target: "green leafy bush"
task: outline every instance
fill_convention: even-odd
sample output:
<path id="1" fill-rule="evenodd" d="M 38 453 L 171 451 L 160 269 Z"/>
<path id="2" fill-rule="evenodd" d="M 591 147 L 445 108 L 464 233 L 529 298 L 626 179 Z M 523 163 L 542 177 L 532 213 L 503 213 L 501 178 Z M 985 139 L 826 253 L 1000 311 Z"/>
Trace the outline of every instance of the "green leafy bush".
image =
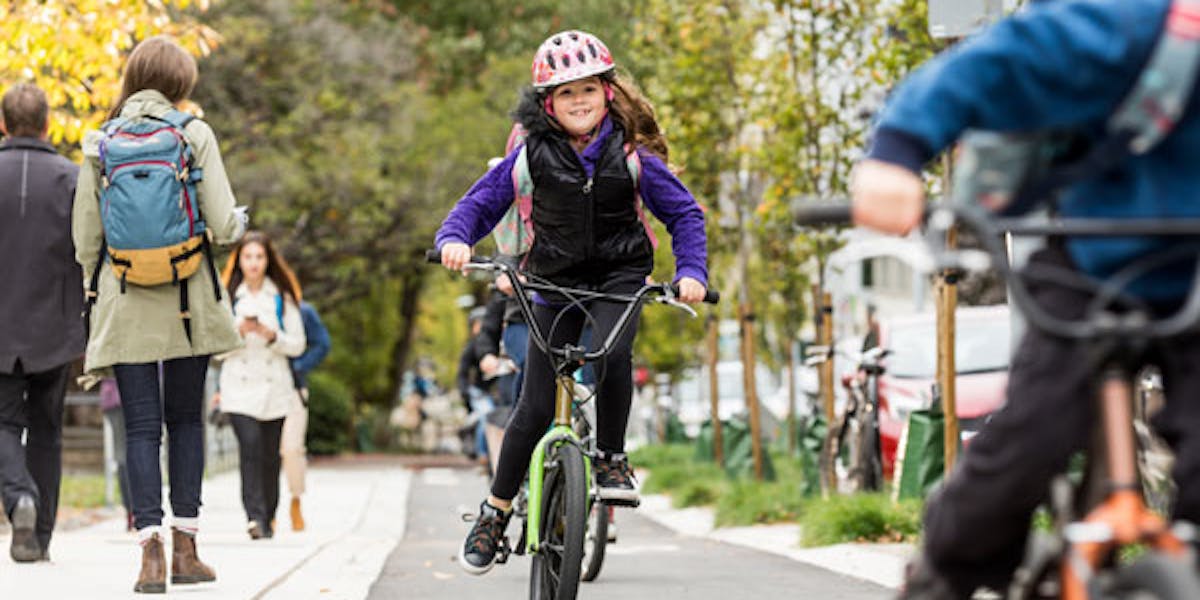
<path id="1" fill-rule="evenodd" d="M 308 404 L 309 414 L 306 443 L 309 452 L 318 455 L 336 454 L 350 449 L 350 436 L 349 431 L 353 410 L 352 394 L 349 387 L 334 376 L 323 372 L 315 372 L 308 377 L 310 395 Z"/>
<path id="2" fill-rule="evenodd" d="M 752 480 L 741 480 L 728 487 L 716 502 L 715 522 L 717 526 L 742 526 L 790 521 L 795 521 L 802 512 L 804 501 L 802 491 L 796 480 L 782 478 L 775 482 L 760 482 Z"/>
<path id="3" fill-rule="evenodd" d="M 835 496 L 825 499 L 810 500 L 804 505 L 801 520 L 801 544 L 805 546 L 817 546 L 848 542 L 912 541 L 919 534 L 921 505 L 914 501 L 906 501 L 896 504 L 883 494 L 861 494 L 848 496 Z"/>

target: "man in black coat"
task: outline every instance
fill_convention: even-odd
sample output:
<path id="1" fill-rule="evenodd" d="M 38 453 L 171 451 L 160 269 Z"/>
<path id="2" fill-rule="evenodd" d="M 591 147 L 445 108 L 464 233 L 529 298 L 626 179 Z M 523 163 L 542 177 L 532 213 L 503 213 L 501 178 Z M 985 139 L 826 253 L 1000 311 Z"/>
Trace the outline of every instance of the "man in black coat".
<path id="1" fill-rule="evenodd" d="M 79 266 L 75 263 L 70 220 L 78 167 L 56 153 L 47 140 L 48 105 L 45 93 L 33 84 L 17 84 L 5 94 L 1 103 L 4 140 L 0 145 L 0 399 L 0 497 L 13 530 L 10 554 L 16 562 L 45 561 L 57 510 L 61 473 L 63 404 L 71 362 L 82 354 L 85 341 L 82 313 L 84 295 Z"/>

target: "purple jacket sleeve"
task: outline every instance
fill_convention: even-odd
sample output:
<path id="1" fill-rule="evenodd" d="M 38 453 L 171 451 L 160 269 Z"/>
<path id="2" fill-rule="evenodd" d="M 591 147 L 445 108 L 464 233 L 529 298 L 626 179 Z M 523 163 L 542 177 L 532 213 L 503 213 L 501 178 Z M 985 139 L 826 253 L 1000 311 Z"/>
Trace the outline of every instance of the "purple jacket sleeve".
<path id="1" fill-rule="evenodd" d="M 691 277 L 707 287 L 707 243 L 704 213 L 693 196 L 661 159 L 647 152 L 639 150 L 642 164 L 642 172 L 639 184 L 641 194 L 645 207 L 658 219 L 664 223 L 671 236 L 672 248 L 676 263 L 675 282 L 684 277 Z"/>
<path id="2" fill-rule="evenodd" d="M 435 246 L 439 251 L 445 243 L 460 242 L 473 246 L 489 234 L 501 220 L 515 199 L 512 178 L 512 169 L 521 146 L 517 146 L 505 159 L 490 170 L 472 186 L 468 192 L 459 200 L 444 220 L 436 235 Z"/>

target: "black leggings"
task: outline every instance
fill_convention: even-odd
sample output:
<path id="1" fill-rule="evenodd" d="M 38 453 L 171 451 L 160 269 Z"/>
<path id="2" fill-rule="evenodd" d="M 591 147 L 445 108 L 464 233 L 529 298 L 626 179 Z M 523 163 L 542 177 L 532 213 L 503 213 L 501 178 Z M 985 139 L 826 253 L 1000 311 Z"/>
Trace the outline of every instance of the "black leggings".
<path id="1" fill-rule="evenodd" d="M 526 472 L 534 447 L 553 421 L 556 385 L 552 363 L 533 341 L 531 333 L 521 396 L 507 425 L 491 493 L 499 499 L 511 499 L 515 497 Z M 598 381 L 596 397 L 596 425 L 597 445 L 603 451 L 613 453 L 623 452 L 626 429 L 632 401 L 632 348 L 640 314 L 639 307 L 620 336 L 604 359 L 595 365 Z M 577 343 L 583 328 L 588 321 L 581 310 L 535 305 L 534 312 L 538 328 L 547 337 L 551 347 L 560 347 L 567 343 Z M 596 301 L 589 304 L 588 310 L 594 320 L 590 349 L 595 350 L 602 346 L 627 306 L 622 303 Z M 610 293 L 632 293 L 641 287 L 639 283 L 624 282 L 605 287 L 602 291 Z"/>
<path id="2" fill-rule="evenodd" d="M 278 505 L 281 461 L 280 448 L 281 435 L 284 419 L 262 421 L 246 415 L 230 413 L 229 419 L 239 443 L 239 462 L 243 503 L 248 521 L 257 521 L 263 531 L 270 528 Z"/>

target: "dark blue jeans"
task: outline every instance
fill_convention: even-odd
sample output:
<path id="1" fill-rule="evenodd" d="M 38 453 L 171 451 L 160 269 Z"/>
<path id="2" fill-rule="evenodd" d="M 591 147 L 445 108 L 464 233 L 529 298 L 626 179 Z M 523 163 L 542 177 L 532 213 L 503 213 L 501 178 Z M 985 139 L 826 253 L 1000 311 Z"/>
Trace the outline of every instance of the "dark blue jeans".
<path id="1" fill-rule="evenodd" d="M 161 525 L 164 514 L 162 507 L 162 477 L 159 460 L 163 425 L 165 421 L 168 434 L 168 466 L 170 485 L 170 500 L 173 516 L 185 518 L 198 517 L 204 468 L 203 390 L 209 356 L 200 356 L 168 360 L 162 363 L 161 387 L 159 365 L 155 363 L 114 365 L 114 369 L 121 398 L 126 428 L 126 457 L 133 512 L 137 529 Z"/>
<path id="2" fill-rule="evenodd" d="M 501 390 L 502 402 L 508 404 L 514 404 L 520 396 L 523 380 L 523 371 L 528 350 L 528 340 L 529 332 L 528 325 L 523 322 L 505 324 L 502 335 L 505 352 L 515 363 L 517 370 L 513 373 L 502 377 L 498 385 Z"/>

